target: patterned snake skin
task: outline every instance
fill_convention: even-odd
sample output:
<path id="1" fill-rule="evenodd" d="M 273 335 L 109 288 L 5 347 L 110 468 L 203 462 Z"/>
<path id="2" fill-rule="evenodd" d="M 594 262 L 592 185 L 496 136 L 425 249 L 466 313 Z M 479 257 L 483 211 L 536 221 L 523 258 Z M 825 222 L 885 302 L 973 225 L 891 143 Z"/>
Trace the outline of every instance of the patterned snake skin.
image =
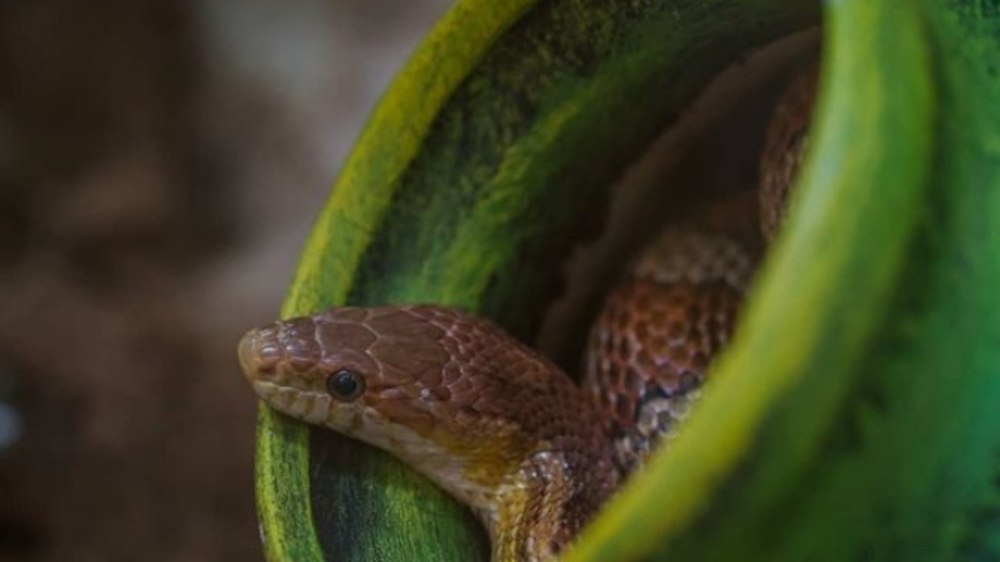
<path id="1" fill-rule="evenodd" d="M 552 560 L 575 536 L 628 475 L 641 466 L 656 443 L 669 440 L 699 394 L 710 363 L 730 337 L 760 254 L 761 239 L 773 236 L 802 153 L 815 82 L 814 67 L 797 77 L 780 101 L 769 129 L 762 159 L 759 201 L 735 200 L 718 205 L 702 217 L 664 232 L 640 257 L 621 285 L 609 295 L 590 334 L 583 385 L 578 386 L 551 361 L 509 336 L 490 321 L 461 311 L 436 306 L 344 307 L 251 330 L 239 343 L 240 363 L 255 392 L 273 408 L 306 422 L 322 425 L 395 454 L 474 510 L 490 533 L 494 561 Z"/>

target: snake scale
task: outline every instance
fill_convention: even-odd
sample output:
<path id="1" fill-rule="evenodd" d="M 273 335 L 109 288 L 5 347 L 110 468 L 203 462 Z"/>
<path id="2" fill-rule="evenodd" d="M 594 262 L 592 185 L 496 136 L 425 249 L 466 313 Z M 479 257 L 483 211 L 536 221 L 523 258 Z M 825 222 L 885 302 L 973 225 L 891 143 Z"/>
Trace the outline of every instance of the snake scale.
<path id="1" fill-rule="evenodd" d="M 475 512 L 490 534 L 494 562 L 551 560 L 568 545 L 629 474 L 640 468 L 656 445 L 666 446 L 701 391 L 709 364 L 730 338 L 765 241 L 774 236 L 803 150 L 816 79 L 815 66 L 799 73 L 777 103 L 764 143 L 758 192 L 753 198 L 736 198 L 713 206 L 700 216 L 666 230 L 640 255 L 624 280 L 607 298 L 589 336 L 580 386 L 544 356 L 508 335 L 489 320 L 458 310 L 432 305 L 337 308 L 251 330 L 239 343 L 240 363 L 256 394 L 273 408 L 305 422 L 321 425 L 389 451 L 428 477 Z"/>

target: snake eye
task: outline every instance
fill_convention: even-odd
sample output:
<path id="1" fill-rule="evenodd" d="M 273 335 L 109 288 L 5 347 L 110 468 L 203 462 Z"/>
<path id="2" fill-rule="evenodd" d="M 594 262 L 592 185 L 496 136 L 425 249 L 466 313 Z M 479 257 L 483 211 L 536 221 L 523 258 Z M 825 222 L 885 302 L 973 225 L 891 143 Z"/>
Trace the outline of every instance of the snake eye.
<path id="1" fill-rule="evenodd" d="M 326 388 L 328 393 L 335 398 L 345 401 L 352 401 L 361 395 L 364 390 L 364 379 L 358 374 L 348 370 L 341 370 L 329 375 L 326 381 Z"/>

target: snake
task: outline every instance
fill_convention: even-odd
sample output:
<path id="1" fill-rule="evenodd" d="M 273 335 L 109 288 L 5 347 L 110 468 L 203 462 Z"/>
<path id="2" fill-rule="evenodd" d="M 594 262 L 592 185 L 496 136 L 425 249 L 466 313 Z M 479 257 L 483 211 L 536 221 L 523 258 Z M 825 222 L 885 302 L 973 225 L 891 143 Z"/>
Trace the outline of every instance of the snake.
<path id="1" fill-rule="evenodd" d="M 805 147 L 817 75 L 815 63 L 798 72 L 779 97 L 765 133 L 758 184 L 750 195 L 732 196 L 663 230 L 636 258 L 618 285 L 609 292 L 589 332 L 579 384 L 544 355 L 511 336 L 490 320 L 463 310 L 432 304 L 365 307 L 343 306 L 249 330 L 237 345 L 240 364 L 256 395 L 272 408 L 301 421 L 322 426 L 388 451 L 427 477 L 473 511 L 489 533 L 493 562 L 552 560 L 563 551 L 630 475 L 642 469 L 652 452 L 669 447 L 705 389 L 710 366 L 733 335 L 747 291 L 768 242 L 776 236 Z"/>

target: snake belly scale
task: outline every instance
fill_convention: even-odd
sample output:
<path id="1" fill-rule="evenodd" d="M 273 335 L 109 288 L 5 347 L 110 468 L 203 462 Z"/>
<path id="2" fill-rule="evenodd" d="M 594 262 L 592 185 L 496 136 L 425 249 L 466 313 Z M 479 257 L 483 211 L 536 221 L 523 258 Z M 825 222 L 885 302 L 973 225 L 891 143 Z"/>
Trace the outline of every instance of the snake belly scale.
<path id="1" fill-rule="evenodd" d="M 731 336 L 765 239 L 772 237 L 803 149 L 815 83 L 815 67 L 799 75 L 780 100 L 769 128 L 761 163 L 760 196 L 732 198 L 687 223 L 669 228 L 640 255 L 622 283 L 608 296 L 590 334 L 581 386 L 539 353 L 510 336 L 491 321 L 465 312 L 435 305 L 338 308 L 252 330 L 239 343 L 240 363 L 256 394 L 270 406 L 301 421 L 324 426 L 393 453 L 475 511 L 490 535 L 494 562 L 550 560 L 558 555 L 631 473 L 641 467 L 652 450 L 667 443 L 699 395 L 709 365 Z"/>

